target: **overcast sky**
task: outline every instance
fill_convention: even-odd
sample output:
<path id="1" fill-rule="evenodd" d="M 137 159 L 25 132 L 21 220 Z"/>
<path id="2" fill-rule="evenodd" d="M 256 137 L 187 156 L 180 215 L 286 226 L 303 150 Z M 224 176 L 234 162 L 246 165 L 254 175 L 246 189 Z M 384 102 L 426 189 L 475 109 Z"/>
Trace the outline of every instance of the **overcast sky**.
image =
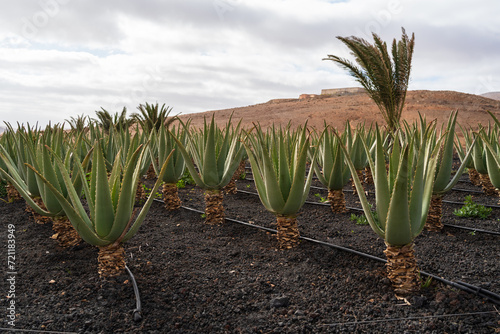
<path id="1" fill-rule="evenodd" d="M 274 98 L 294 98 L 303 93 L 319 94 L 321 89 L 359 86 L 347 73 L 332 61 L 321 61 L 329 54 L 350 58 L 347 48 L 335 36 L 357 36 L 372 41 L 371 32 L 375 32 L 388 42 L 401 37 L 401 26 L 410 34 L 415 32 L 415 47 L 410 89 L 451 90 L 475 94 L 500 90 L 500 0 L 432 0 L 358 0 L 338 1 L 316 0 L 175 0 L 25 0 L 3 2 L 0 6 L 0 121 L 45 124 L 49 121 L 58 122 L 83 114 L 95 117 L 95 110 L 102 108 L 114 113 L 126 106 L 130 115 L 143 102 L 166 104 L 172 107 L 174 112 L 183 114 L 262 103 Z"/>

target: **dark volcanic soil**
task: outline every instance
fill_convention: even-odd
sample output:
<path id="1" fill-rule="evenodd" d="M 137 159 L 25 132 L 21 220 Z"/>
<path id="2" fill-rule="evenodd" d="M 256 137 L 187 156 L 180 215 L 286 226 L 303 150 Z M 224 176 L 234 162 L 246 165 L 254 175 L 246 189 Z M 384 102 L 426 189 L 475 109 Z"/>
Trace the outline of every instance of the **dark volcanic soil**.
<path id="1" fill-rule="evenodd" d="M 133 289 L 127 274 L 105 282 L 97 275 L 97 250 L 83 243 L 74 249 L 60 249 L 52 238 L 51 224 L 37 225 L 25 210 L 25 203 L 20 201 L 9 204 L 0 201 L 0 237 L 4 261 L 1 293 L 5 297 L 13 286 L 15 294 L 15 328 L 7 324 L 9 299 L 2 298 L 0 327 L 29 330 L 36 332 L 124 333 L 498 333 L 500 329 L 498 306 L 477 296 L 434 282 L 406 302 L 395 297 L 388 281 L 383 263 L 305 241 L 293 250 L 277 250 L 275 236 L 271 233 L 230 222 L 217 226 L 206 225 L 200 214 L 183 209 L 168 214 L 158 201 L 153 204 L 146 220 L 136 236 L 125 245 L 128 265 L 137 279 L 142 299 L 142 321 L 134 322 L 132 315 L 135 304 Z M 445 227 L 442 233 L 423 232 L 415 241 L 416 252 L 421 269 L 453 281 L 464 281 L 500 294 L 500 236 Z M 327 206 L 306 204 L 301 211 L 298 224 L 302 235 L 356 249 L 383 258 L 384 242 L 367 226 L 357 225 L 349 219 L 351 213 L 333 215 Z M 274 217 L 265 211 L 257 196 L 243 193 L 225 196 L 226 217 L 274 228 Z M 451 212 L 461 206 L 445 203 L 443 222 L 500 232 L 500 209 L 493 209 L 492 215 L 486 220 L 458 218 Z M 15 286 L 8 282 L 7 252 L 8 224 L 15 225 L 16 254 L 15 265 Z M 179 191 L 184 206 L 204 210 L 202 191 L 191 187 Z M 498 199 L 474 193 L 474 200 L 481 203 L 498 204 Z M 444 200 L 461 201 L 468 193 L 453 190 Z M 252 181 L 238 181 L 239 189 L 255 192 Z M 348 207 L 361 207 L 352 193 L 346 192 Z M 310 200 L 318 202 L 315 192 L 326 198 L 326 191 L 312 188 Z M 464 181 L 457 187 L 479 190 Z"/>

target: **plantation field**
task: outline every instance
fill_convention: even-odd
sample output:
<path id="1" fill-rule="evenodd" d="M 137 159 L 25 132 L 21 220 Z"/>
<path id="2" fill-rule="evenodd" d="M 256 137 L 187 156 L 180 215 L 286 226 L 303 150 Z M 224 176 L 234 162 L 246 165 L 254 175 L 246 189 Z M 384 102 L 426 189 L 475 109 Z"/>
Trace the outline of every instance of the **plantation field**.
<path id="1" fill-rule="evenodd" d="M 51 223 L 36 225 L 22 200 L 11 203 L 0 202 L 0 226 L 15 225 L 17 278 L 16 285 L 16 329 L 85 333 L 407 333 L 494 333 L 500 331 L 500 315 L 495 304 L 479 296 L 433 281 L 416 295 L 405 301 L 396 298 L 382 263 L 323 245 L 304 240 L 295 248 L 279 251 L 274 233 L 227 221 L 220 225 L 206 225 L 201 213 L 184 209 L 167 212 L 159 201 L 154 202 L 139 232 L 124 245 L 127 264 L 137 279 L 142 301 L 142 321 L 134 322 L 132 312 L 136 306 L 130 278 L 126 275 L 104 280 L 97 274 L 97 249 L 83 242 L 72 249 L 62 249 L 52 238 Z M 455 282 L 460 281 L 478 286 L 498 294 L 500 290 L 500 249 L 499 236 L 445 226 L 441 233 L 423 231 L 415 240 L 415 252 L 421 270 Z M 300 211 L 298 218 L 300 232 L 302 236 L 354 249 L 383 259 L 384 241 L 366 225 L 360 225 L 350 219 L 352 214 L 361 215 L 359 210 L 334 215 L 329 207 L 306 203 Z M 273 229 L 276 219 L 260 203 L 252 180 L 237 180 L 237 187 L 244 192 L 224 196 L 225 217 Z M 442 223 L 500 232 L 500 208 L 493 208 L 490 216 L 485 219 L 456 217 L 452 212 L 462 206 L 444 202 Z M 463 202 L 466 195 L 473 195 L 474 202 L 498 206 L 498 197 L 490 197 L 480 193 L 481 189 L 470 184 L 465 173 L 456 188 L 467 189 L 472 192 L 453 190 L 445 195 L 444 201 Z M 205 207 L 203 191 L 189 184 L 178 192 L 184 206 L 203 211 Z M 361 208 L 350 184 L 344 188 L 348 208 Z M 327 196 L 326 190 L 312 188 L 307 201 L 318 203 Z M 0 233 L 3 250 L 6 246 L 7 230 L 3 227 Z M 2 279 L 2 294 L 8 290 L 8 283 Z M 313 181 L 313 187 L 322 187 L 319 182 Z M 6 299 L 2 299 L 2 309 L 6 308 Z"/>

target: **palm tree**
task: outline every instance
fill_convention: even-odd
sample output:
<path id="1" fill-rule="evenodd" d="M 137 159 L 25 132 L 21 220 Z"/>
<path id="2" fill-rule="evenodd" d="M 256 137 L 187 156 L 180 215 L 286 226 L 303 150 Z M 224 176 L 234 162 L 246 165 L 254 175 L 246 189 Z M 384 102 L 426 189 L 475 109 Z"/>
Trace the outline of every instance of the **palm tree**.
<path id="1" fill-rule="evenodd" d="M 113 127 L 119 132 L 126 130 L 136 121 L 133 117 L 129 119 L 126 118 L 127 110 L 125 106 L 121 113 L 116 113 L 113 115 L 105 109 L 101 107 L 101 110 L 96 112 L 98 119 L 96 120 L 106 133 L 109 133 L 111 127 Z"/>
<path id="2" fill-rule="evenodd" d="M 172 110 L 172 107 L 165 106 L 164 103 L 160 108 L 157 102 L 155 105 L 146 103 L 145 105 L 141 104 L 136 108 L 141 112 L 132 114 L 131 117 L 139 123 L 142 129 L 148 133 L 150 133 L 154 127 L 157 132 L 161 126 L 165 126 L 168 128 L 171 122 L 175 120 L 175 117 L 167 118 Z"/>
<path id="3" fill-rule="evenodd" d="M 350 61 L 333 55 L 330 55 L 322 60 L 331 60 L 339 64 L 344 68 L 363 86 L 370 97 L 377 105 L 381 112 L 387 124 L 389 131 L 393 132 L 399 126 L 399 122 L 404 105 L 410 76 L 411 64 L 414 47 L 414 33 L 410 40 L 402 27 L 402 38 L 399 42 L 394 39 L 392 45 L 392 60 L 387 49 L 387 45 L 377 34 L 373 33 L 374 42 L 373 46 L 365 40 L 354 36 L 348 37 L 336 37 L 340 40 L 350 49 L 359 67 Z"/>
<path id="4" fill-rule="evenodd" d="M 78 115 L 75 117 L 70 117 L 70 119 L 66 119 L 65 121 L 69 124 L 73 132 L 79 133 L 83 132 L 87 127 L 89 122 L 90 122 L 90 117 L 87 115 L 81 114 L 83 115 Z"/>

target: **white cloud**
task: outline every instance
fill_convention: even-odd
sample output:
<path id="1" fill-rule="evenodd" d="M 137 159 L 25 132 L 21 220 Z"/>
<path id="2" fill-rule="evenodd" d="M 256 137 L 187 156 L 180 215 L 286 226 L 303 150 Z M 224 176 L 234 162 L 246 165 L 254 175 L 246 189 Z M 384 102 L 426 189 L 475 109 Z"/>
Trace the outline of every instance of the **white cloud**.
<path id="1" fill-rule="evenodd" d="M 260 103 L 273 98 L 296 97 L 302 93 L 319 93 L 321 89 L 358 85 L 347 73 L 332 62 L 321 61 L 329 53 L 349 58 L 348 49 L 334 37 L 355 35 L 371 40 L 371 31 L 375 32 L 390 44 L 393 38 L 400 38 L 402 25 L 408 33 L 415 32 L 416 44 L 410 89 L 456 90 L 475 94 L 500 89 L 498 60 L 500 32 L 495 13 L 500 11 L 500 3 L 495 0 L 479 0 L 472 5 L 466 1 L 364 0 L 337 1 L 315 0 L 310 1 L 288 0 L 267 1 L 233 0 L 145 1 L 121 0 L 104 1 L 90 0 L 39 0 L 11 2 L 0 11 L 0 121 L 40 123 L 44 124 L 49 120 L 56 122 L 84 113 L 94 117 L 94 111 L 103 107 L 110 111 L 119 111 L 125 104 L 132 113 L 140 102 L 159 102 L 172 106 L 175 112 L 188 113 Z"/>

